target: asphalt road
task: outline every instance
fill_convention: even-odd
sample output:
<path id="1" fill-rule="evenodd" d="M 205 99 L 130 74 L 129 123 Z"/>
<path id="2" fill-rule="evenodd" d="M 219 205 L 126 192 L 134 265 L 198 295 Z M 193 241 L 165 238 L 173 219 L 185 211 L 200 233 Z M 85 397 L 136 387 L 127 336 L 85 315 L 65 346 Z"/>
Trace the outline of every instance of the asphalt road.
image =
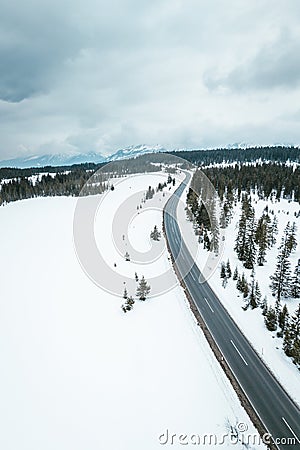
<path id="1" fill-rule="evenodd" d="M 190 179 L 189 173 L 185 180 L 175 192 L 166 205 L 164 213 L 165 233 L 173 256 L 176 261 L 177 269 L 183 275 L 187 267 L 192 267 L 183 280 L 190 294 L 213 338 L 231 369 L 240 386 L 268 431 L 276 441 L 278 449 L 300 449 L 300 411 L 271 373 L 249 343 L 207 282 L 199 283 L 201 275 L 199 268 L 194 262 L 182 238 L 176 218 L 176 211 L 179 199 Z M 294 438 L 295 443 L 287 440 Z"/>

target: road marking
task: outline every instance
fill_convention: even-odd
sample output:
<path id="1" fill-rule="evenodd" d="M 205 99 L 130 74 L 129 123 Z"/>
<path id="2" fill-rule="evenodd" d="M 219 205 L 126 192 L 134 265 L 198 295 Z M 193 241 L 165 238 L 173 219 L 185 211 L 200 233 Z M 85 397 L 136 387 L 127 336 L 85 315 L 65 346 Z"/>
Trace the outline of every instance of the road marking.
<path id="1" fill-rule="evenodd" d="M 236 346 L 232 340 L 230 341 L 233 346 L 241 358 L 245 364 L 246 365 L 248 365 L 247 361 L 246 361 Z"/>
<path id="2" fill-rule="evenodd" d="M 206 297 L 204 297 L 204 299 L 212 312 L 214 313 L 214 311 L 211 306 Z"/>
<path id="3" fill-rule="evenodd" d="M 191 277 L 192 277 L 195 282 L 196 280 L 192 272 L 191 273 Z"/>
<path id="4" fill-rule="evenodd" d="M 175 241 L 178 246 L 179 244 L 179 240 L 178 242 L 177 236 L 178 235 L 174 234 L 174 241 Z"/>
<path id="5" fill-rule="evenodd" d="M 293 430 L 288 423 L 284 417 L 282 417 L 282 419 L 291 432 L 298 442 L 299 444 L 300 442 L 300 441 L 296 434 L 295 434 Z"/>

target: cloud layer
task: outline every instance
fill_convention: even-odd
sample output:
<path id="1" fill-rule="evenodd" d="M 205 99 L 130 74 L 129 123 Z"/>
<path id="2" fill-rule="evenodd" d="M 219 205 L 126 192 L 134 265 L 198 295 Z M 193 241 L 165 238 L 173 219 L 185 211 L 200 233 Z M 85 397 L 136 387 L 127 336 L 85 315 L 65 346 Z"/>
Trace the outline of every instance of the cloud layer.
<path id="1" fill-rule="evenodd" d="M 124 146 L 141 143 L 160 144 L 171 147 L 192 147 L 216 146 L 239 141 L 261 144 L 284 142 L 300 143 L 299 112 L 300 89 L 299 36 L 300 4 L 295 0 L 230 0 L 226 2 L 219 0 L 113 0 L 109 2 L 90 0 L 74 2 L 67 0 L 31 0 L 27 2 L 11 2 L 1 6 L 0 25 L 0 155 L 2 159 L 16 156 L 22 153 L 52 153 L 96 150 L 106 154 Z"/>

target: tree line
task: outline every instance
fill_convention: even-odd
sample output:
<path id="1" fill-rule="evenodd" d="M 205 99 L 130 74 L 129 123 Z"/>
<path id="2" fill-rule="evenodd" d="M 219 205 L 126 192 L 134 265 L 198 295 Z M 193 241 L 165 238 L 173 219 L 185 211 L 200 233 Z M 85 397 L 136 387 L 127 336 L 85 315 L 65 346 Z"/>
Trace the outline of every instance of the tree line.
<path id="1" fill-rule="evenodd" d="M 108 164 L 107 163 L 97 164 L 90 163 L 71 166 L 36 168 L 29 169 L 7 168 L 0 169 L 0 205 L 14 201 L 36 197 L 59 196 L 78 196 L 84 186 L 84 195 L 92 195 L 101 193 L 109 186 L 104 181 L 110 178 L 124 176 L 128 174 L 143 172 L 153 172 L 160 171 L 162 167 L 154 165 L 141 157 L 133 160 L 116 161 Z M 99 172 L 98 169 L 102 167 L 104 169 Z M 36 176 L 36 181 L 32 181 L 34 176 Z M 87 183 L 89 179 L 91 183 Z M 48 173 L 43 174 L 44 171 Z"/>
<path id="2" fill-rule="evenodd" d="M 252 147 L 243 149 L 237 148 L 232 149 L 224 148 L 205 150 L 203 149 L 187 151 L 179 151 L 167 152 L 171 155 L 177 156 L 186 160 L 198 166 L 206 166 L 212 164 L 230 163 L 239 162 L 243 163 L 248 162 L 254 162 L 258 160 L 265 162 L 270 162 L 285 163 L 288 161 L 294 161 L 300 163 L 300 150 L 298 147 L 290 146 L 282 146 L 261 146 L 252 148 Z"/>
<path id="3" fill-rule="evenodd" d="M 90 173 L 84 170 L 77 169 L 68 173 L 59 173 L 52 175 L 49 174 L 43 175 L 35 181 L 29 178 L 23 177 L 16 178 L 3 183 L 1 187 L 0 196 L 0 204 L 7 203 L 14 201 L 37 197 L 60 196 L 78 196 L 86 182 L 88 181 L 91 175 Z M 101 182 L 87 187 L 85 189 L 86 194 L 95 194 L 102 193 L 107 188 L 107 184 Z"/>
<path id="4" fill-rule="evenodd" d="M 239 196 L 244 191 L 248 193 L 252 191 L 256 191 L 259 197 L 266 199 L 272 196 L 278 199 L 281 197 L 294 200 L 300 202 L 300 167 L 294 167 L 291 165 L 273 163 L 268 163 L 249 165 L 236 164 L 229 167 L 214 167 L 203 169 L 203 171 L 215 187 L 220 198 L 223 199 L 226 190 L 237 190 Z M 195 171 L 191 188 L 197 188 L 199 183 L 199 174 Z"/>

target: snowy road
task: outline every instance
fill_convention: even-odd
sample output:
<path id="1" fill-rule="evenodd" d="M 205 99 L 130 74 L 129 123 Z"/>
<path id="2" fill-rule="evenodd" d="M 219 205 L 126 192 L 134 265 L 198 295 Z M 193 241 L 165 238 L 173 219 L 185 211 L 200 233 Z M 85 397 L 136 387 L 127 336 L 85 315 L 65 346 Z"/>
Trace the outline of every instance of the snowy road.
<path id="1" fill-rule="evenodd" d="M 279 449 L 296 449 L 300 444 L 300 414 L 299 410 L 267 368 L 242 333 L 207 282 L 199 283 L 201 275 L 199 270 L 181 237 L 180 230 L 176 218 L 177 207 L 179 199 L 190 178 L 188 174 L 186 179 L 177 190 L 166 206 L 164 216 L 166 236 L 178 269 L 181 274 L 185 274 L 188 267 L 192 267 L 184 277 L 184 281 L 193 300 L 210 332 L 229 365 L 239 384 L 245 393 L 267 429 L 276 441 Z"/>

